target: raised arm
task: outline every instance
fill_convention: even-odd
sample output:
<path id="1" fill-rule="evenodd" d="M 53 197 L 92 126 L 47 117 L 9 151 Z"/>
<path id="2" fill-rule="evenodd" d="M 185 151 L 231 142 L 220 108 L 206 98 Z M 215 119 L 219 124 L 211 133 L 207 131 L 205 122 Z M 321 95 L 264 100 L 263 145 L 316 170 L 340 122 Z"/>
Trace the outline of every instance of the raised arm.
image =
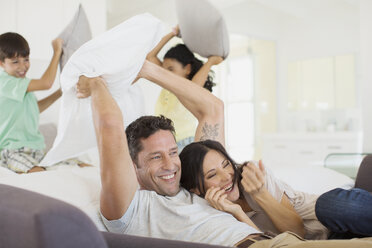
<path id="1" fill-rule="evenodd" d="M 210 139 L 218 141 L 222 144 L 225 145 L 224 132 L 224 111 L 223 102 L 212 94 L 207 90 L 193 83 L 190 83 L 190 81 L 160 67 L 146 60 L 140 73 L 140 77 L 143 77 L 155 83 L 173 93 L 180 101 L 198 120 L 198 125 L 195 136 L 195 141 Z"/>
<path id="2" fill-rule="evenodd" d="M 148 60 L 157 65 L 161 66 L 162 64 L 162 63 L 157 56 L 160 51 L 168 41 L 179 34 L 179 27 L 177 26 L 173 28 L 172 32 L 171 32 L 164 36 L 161 40 L 156 46 L 154 49 L 149 52 L 146 58 Z"/>
<path id="3" fill-rule="evenodd" d="M 136 175 L 130 156 L 125 133 L 122 114 L 117 104 L 110 94 L 102 78 L 88 78 L 81 75 L 78 85 L 78 97 L 84 97 L 91 96 L 91 100 L 93 119 L 97 140 L 100 157 L 101 185 L 102 184 L 100 203 L 100 207 L 102 215 L 109 220 L 117 219 L 121 218 L 128 208 L 138 187 L 138 183 Z"/>
<path id="4" fill-rule="evenodd" d="M 61 56 L 62 52 L 62 48 L 63 40 L 59 38 L 58 38 L 52 41 L 53 50 L 54 50 L 53 56 L 50 63 L 48 67 L 40 79 L 32 79 L 29 84 L 27 90 L 28 92 L 33 91 L 42 90 L 46 90 L 51 88 L 54 82 L 57 72 L 59 60 Z"/>
<path id="5" fill-rule="evenodd" d="M 208 59 L 199 70 L 193 77 L 191 81 L 202 87 L 203 87 L 207 79 L 212 66 L 221 63 L 223 60 L 223 58 L 219 56 L 212 56 L 208 58 Z"/>
<path id="6" fill-rule="evenodd" d="M 61 89 L 59 89 L 47 97 L 43 99 L 38 101 L 39 112 L 41 113 L 42 112 L 45 110 L 57 100 L 59 99 L 62 94 L 62 93 Z"/>

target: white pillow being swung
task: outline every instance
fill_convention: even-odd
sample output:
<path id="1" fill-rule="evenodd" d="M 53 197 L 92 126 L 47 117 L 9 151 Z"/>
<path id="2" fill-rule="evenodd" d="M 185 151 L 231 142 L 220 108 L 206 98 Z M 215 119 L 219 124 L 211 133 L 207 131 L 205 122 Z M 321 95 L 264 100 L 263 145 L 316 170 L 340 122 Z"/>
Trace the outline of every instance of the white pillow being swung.
<path id="1" fill-rule="evenodd" d="M 52 148 L 41 162 L 40 166 L 50 166 L 63 160 L 82 155 L 92 148 L 96 147 L 96 139 L 94 130 L 90 103 L 90 99 L 78 99 L 76 96 L 75 86 L 80 76 L 83 75 L 90 77 L 102 76 L 106 82 L 109 90 L 123 112 L 125 126 L 144 114 L 143 96 L 138 85 L 131 85 L 141 68 L 148 52 L 152 50 L 158 43 L 165 33 L 165 29 L 163 23 L 149 14 L 142 14 L 131 18 L 123 23 L 87 42 L 83 45 L 70 57 L 63 70 L 60 79 L 63 92 L 59 117 L 58 132 L 57 136 Z"/>

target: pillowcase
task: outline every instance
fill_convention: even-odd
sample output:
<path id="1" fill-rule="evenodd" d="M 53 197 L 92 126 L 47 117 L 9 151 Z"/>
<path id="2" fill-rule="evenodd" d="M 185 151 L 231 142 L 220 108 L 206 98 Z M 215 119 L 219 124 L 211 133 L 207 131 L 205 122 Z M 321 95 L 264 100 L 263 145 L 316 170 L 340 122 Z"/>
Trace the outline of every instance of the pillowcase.
<path id="1" fill-rule="evenodd" d="M 229 38 L 228 33 L 224 19 L 220 12 L 207 0 L 176 0 L 176 9 L 181 36 L 186 46 L 193 52 L 195 52 L 204 57 L 208 57 L 214 55 L 218 55 L 226 58 L 229 53 Z"/>
<path id="2" fill-rule="evenodd" d="M 131 122 L 144 114 L 144 103 L 142 92 L 138 84 L 131 85 L 142 67 L 147 55 L 158 43 L 165 33 L 164 25 L 157 19 L 149 14 L 142 14 L 131 18 L 119 25 L 87 42 L 78 49 L 71 57 L 66 64 L 60 76 L 61 87 L 63 92 L 59 116 L 58 133 L 52 148 L 46 155 L 39 165 L 44 166 L 49 166 L 66 159 L 77 157 L 96 147 L 96 138 L 92 119 L 91 102 L 90 98 L 77 99 L 75 87 L 80 75 L 95 77 L 100 76 L 106 81 L 109 91 L 122 111 L 124 119 L 125 126 L 129 125 Z"/>
<path id="3" fill-rule="evenodd" d="M 61 71 L 68 60 L 75 51 L 82 45 L 86 42 L 92 39 L 91 29 L 84 9 L 80 3 L 78 10 L 71 21 L 61 33 L 58 37 L 64 40 L 63 49 L 63 53 L 60 59 L 60 65 Z"/>
<path id="4" fill-rule="evenodd" d="M 48 152 L 51 148 L 56 137 L 57 133 L 57 128 L 55 124 L 53 123 L 44 123 L 46 124 L 41 124 L 39 125 L 39 129 L 40 133 L 44 136 L 45 146 L 45 151 Z"/>

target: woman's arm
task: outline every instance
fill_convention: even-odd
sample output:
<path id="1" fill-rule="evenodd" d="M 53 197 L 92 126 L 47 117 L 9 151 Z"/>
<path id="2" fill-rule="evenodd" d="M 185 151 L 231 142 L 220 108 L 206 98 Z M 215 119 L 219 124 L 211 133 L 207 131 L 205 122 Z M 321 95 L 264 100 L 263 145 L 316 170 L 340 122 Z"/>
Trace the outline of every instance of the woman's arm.
<path id="1" fill-rule="evenodd" d="M 203 87 L 207 79 L 212 66 L 221 63 L 223 60 L 223 58 L 219 56 L 213 56 L 209 57 L 207 62 L 203 64 L 203 65 L 199 70 L 193 77 L 191 81 L 202 87 Z"/>
<path id="2" fill-rule="evenodd" d="M 178 35 L 179 33 L 179 29 L 177 25 L 175 28 L 173 28 L 172 32 L 171 32 L 164 36 L 161 40 L 148 54 L 146 58 L 148 60 L 151 62 L 160 66 L 162 65 L 162 63 L 157 56 L 160 51 L 168 41 L 172 39 L 173 37 Z"/>
<path id="3" fill-rule="evenodd" d="M 207 190 L 207 191 L 205 195 L 205 199 L 209 202 L 210 205 L 216 209 L 222 211 L 232 214 L 236 219 L 247 224 L 251 226 L 259 231 L 259 229 L 248 216 L 244 212 L 239 204 L 235 203 L 232 202 L 226 199 L 227 195 L 224 189 L 212 187 Z"/>
<path id="4" fill-rule="evenodd" d="M 139 76 L 151 81 L 173 93 L 180 101 L 198 120 L 198 126 L 195 135 L 195 141 L 210 139 L 218 141 L 223 145 L 225 144 L 224 136 L 224 107 L 223 102 L 207 90 L 192 83 L 187 79 L 179 76 L 169 71 L 146 60 L 139 75 Z"/>
<path id="5" fill-rule="evenodd" d="M 59 99 L 62 94 L 62 93 L 61 89 L 59 89 L 47 97 L 43 99 L 38 101 L 39 112 L 41 113 L 42 112 L 55 102 L 58 98 Z"/>
<path id="6" fill-rule="evenodd" d="M 265 170 L 261 160 L 259 163 L 259 169 L 254 164 L 250 163 L 243 167 L 242 178 L 241 183 L 245 191 L 251 195 L 253 199 L 257 202 L 269 217 L 272 221 L 276 228 L 281 232 L 290 231 L 294 232 L 304 238 L 305 232 L 303 222 L 301 218 L 294 209 L 287 196 L 284 194 L 280 202 L 277 201 L 268 191 L 264 186 L 265 182 Z"/>

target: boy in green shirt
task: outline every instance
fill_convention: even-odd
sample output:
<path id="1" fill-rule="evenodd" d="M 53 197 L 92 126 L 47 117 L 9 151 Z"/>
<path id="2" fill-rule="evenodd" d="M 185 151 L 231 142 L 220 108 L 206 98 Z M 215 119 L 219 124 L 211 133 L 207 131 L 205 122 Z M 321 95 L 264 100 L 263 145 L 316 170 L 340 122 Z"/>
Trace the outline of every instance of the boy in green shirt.
<path id="1" fill-rule="evenodd" d="M 62 53 L 62 46 L 63 42 L 60 38 L 52 41 L 54 53 L 51 61 L 48 67 L 40 79 L 29 79 L 25 77 L 30 65 L 29 58 L 30 49 L 27 42 L 20 34 L 8 32 L 0 35 L 0 65 L 3 69 L 0 74 L 0 165 L 8 168 L 18 173 L 25 173 L 30 172 L 43 171 L 44 168 L 37 166 L 44 155 L 44 139 L 38 129 L 39 121 L 39 114 L 46 109 L 60 97 L 62 93 L 60 89 L 44 99 L 38 101 L 32 91 L 51 89 L 56 76 L 59 60 Z"/>

